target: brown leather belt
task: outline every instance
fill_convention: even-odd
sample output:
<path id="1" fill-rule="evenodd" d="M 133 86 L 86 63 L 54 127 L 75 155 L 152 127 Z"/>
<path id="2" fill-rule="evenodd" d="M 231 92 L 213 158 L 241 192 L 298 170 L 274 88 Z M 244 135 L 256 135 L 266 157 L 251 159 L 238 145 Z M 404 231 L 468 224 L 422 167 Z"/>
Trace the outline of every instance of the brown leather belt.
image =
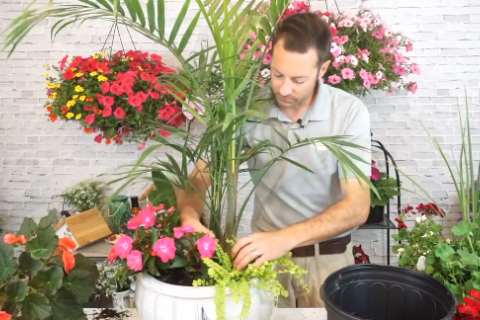
<path id="1" fill-rule="evenodd" d="M 293 257 L 310 257 L 315 256 L 315 246 L 319 247 L 319 255 L 339 254 L 343 253 L 347 250 L 347 246 L 351 241 L 351 234 L 346 236 L 329 240 L 310 245 L 301 247 L 295 248 L 291 251 Z"/>

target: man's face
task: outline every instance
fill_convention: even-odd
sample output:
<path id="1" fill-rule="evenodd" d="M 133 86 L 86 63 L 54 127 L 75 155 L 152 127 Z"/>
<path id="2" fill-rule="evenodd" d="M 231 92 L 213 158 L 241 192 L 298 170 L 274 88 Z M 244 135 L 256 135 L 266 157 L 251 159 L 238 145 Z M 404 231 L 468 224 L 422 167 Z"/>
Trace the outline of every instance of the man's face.
<path id="1" fill-rule="evenodd" d="M 305 54 L 286 51 L 283 46 L 283 40 L 279 40 L 274 47 L 271 68 L 271 88 L 276 100 L 278 106 L 282 109 L 298 108 L 309 104 L 311 98 L 314 92 L 317 81 L 321 78 L 328 68 L 329 61 L 323 64 L 319 71 L 318 62 L 318 58 L 316 50 L 312 48 Z"/>

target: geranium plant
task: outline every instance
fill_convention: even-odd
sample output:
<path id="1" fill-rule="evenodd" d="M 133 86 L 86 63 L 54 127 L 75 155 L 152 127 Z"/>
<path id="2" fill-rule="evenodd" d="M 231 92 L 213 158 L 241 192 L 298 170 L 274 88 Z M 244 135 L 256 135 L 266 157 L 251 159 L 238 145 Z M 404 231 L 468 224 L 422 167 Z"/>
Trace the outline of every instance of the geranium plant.
<path id="1" fill-rule="evenodd" d="M 377 206 L 384 206 L 388 204 L 390 199 L 400 194 L 396 179 L 392 177 L 387 177 L 386 173 L 380 171 L 375 160 L 372 160 L 372 171 L 371 180 L 377 191 L 378 195 L 372 192 L 371 195 L 370 205 L 373 208 Z"/>
<path id="2" fill-rule="evenodd" d="M 383 21 L 379 15 L 367 9 L 361 9 L 355 14 L 314 11 L 332 25 L 331 29 L 334 36 L 331 50 L 332 62 L 324 77 L 326 83 L 358 96 L 364 96 L 371 90 L 380 90 L 392 94 L 403 88 L 413 93 L 417 91 L 418 86 L 416 82 L 408 81 L 407 77 L 411 74 L 420 74 L 420 69 L 418 65 L 410 62 L 409 58 L 403 54 L 412 50 L 413 46 L 410 40 L 400 33 L 394 31 Z M 266 44 L 262 44 L 254 53 L 259 58 L 264 50 L 266 52 L 262 61 L 262 71 L 259 81 L 265 85 L 270 82 L 269 65 L 272 57 L 271 52 L 272 48 Z M 312 11 L 310 5 L 302 1 L 294 1 L 285 12 L 282 19 L 293 14 Z M 260 33 L 252 33 L 244 48 L 246 53 L 252 49 L 252 44 Z M 265 29 L 263 24 L 259 31 L 261 33 L 268 32 L 269 27 Z"/>
<path id="3" fill-rule="evenodd" d="M 94 261 L 74 252 L 75 244 L 73 240 L 67 237 L 58 239 L 52 226 L 56 222 L 57 216 L 54 211 L 40 220 L 38 224 L 32 218 L 25 218 L 17 234 L 5 234 L 0 244 L 0 319 L 9 319 L 10 315 L 16 319 L 41 320 L 45 319 L 60 320 L 70 319 L 75 320 L 87 319 L 83 311 L 82 303 L 86 303 L 95 289 L 95 282 L 98 276 L 98 272 Z M 14 249 L 19 249 L 21 252 L 18 259 L 15 255 Z"/>
<path id="4" fill-rule="evenodd" d="M 197 286 L 216 285 L 215 299 L 217 311 L 217 320 L 225 320 L 225 300 L 227 286 L 234 293 L 235 297 L 243 299 L 242 317 L 248 315 L 250 308 L 251 300 L 249 286 L 253 285 L 276 296 L 289 294 L 277 279 L 277 273 L 272 266 L 276 264 L 284 267 L 284 271 L 293 274 L 302 283 L 301 275 L 306 272 L 294 264 L 288 256 L 266 263 L 260 267 L 249 265 L 247 269 L 243 271 L 238 270 L 233 267 L 231 258 L 218 243 L 218 240 L 206 234 L 194 232 L 193 227 L 180 225 L 180 214 L 173 206 L 167 209 L 162 204 L 157 207 L 150 205 L 129 221 L 127 226 L 130 231 L 122 236 L 115 244 L 109 256 L 110 263 L 116 263 L 120 260 L 124 268 L 116 272 L 115 281 L 122 285 L 128 277 L 138 272 L 147 271 L 158 279 L 167 283 L 189 286 Z M 251 282 L 251 278 L 257 278 L 256 282 Z"/>
<path id="5" fill-rule="evenodd" d="M 86 133 L 95 133 L 95 142 L 99 142 L 122 144 L 123 141 L 134 141 L 143 143 L 157 134 L 168 135 L 168 131 L 161 128 L 161 124 L 178 127 L 186 120 L 181 109 L 181 105 L 170 92 L 171 88 L 158 80 L 163 74 L 176 71 L 164 65 L 162 57 L 154 53 L 135 51 L 124 52 L 120 51 L 110 55 L 104 52 L 98 53 L 88 57 L 75 56 L 71 58 L 67 55 L 59 62 L 59 66 L 51 66 L 47 63 L 47 93 L 49 100 L 45 105 L 49 119 L 53 122 L 59 119 L 66 121 L 77 121 Z M 54 70 L 56 76 L 50 74 Z"/>

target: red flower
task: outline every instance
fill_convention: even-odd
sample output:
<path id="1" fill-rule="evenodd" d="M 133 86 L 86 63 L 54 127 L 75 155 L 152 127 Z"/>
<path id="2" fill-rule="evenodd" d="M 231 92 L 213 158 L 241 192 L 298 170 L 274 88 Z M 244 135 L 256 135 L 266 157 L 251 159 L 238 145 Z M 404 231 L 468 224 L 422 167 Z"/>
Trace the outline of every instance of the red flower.
<path id="1" fill-rule="evenodd" d="M 67 274 L 75 267 L 75 257 L 73 253 L 71 253 L 75 251 L 77 245 L 76 244 L 70 237 L 59 238 L 59 244 L 55 253 L 57 255 L 61 255 L 62 259 L 64 263 L 64 268 Z"/>
<path id="2" fill-rule="evenodd" d="M 122 83 L 120 87 L 120 90 L 124 92 L 125 93 L 130 96 L 130 95 L 134 95 L 133 94 L 132 84 L 128 83 Z"/>
<path id="3" fill-rule="evenodd" d="M 403 220 L 398 217 L 394 219 L 396 220 L 394 221 L 397 221 L 399 230 L 400 229 L 405 228 L 407 228 L 407 226 L 404 222 Z"/>
<path id="4" fill-rule="evenodd" d="M 0 320 L 8 320 L 12 319 L 12 315 L 11 315 L 4 311 L 0 311 Z"/>
<path id="5" fill-rule="evenodd" d="M 111 93 L 116 95 L 120 95 L 124 93 L 124 91 L 123 91 L 121 86 L 117 84 L 115 84 L 110 87 L 110 91 Z"/>
<path id="6" fill-rule="evenodd" d="M 160 129 L 159 132 L 162 136 L 167 137 L 171 135 L 171 132 L 163 130 Z"/>
<path id="7" fill-rule="evenodd" d="M 161 99 L 159 98 L 161 97 L 160 94 L 157 92 L 150 92 L 150 97 L 155 100 Z"/>
<path id="8" fill-rule="evenodd" d="M 141 72 L 140 75 L 140 77 L 142 80 L 151 82 L 156 80 L 156 77 L 151 74 L 145 72 Z"/>
<path id="9" fill-rule="evenodd" d="M 137 93 L 136 96 L 144 102 L 147 100 L 149 95 L 141 91 Z"/>
<path id="10" fill-rule="evenodd" d="M 124 118 L 126 114 L 124 110 L 120 107 L 118 107 L 115 111 L 114 113 L 115 117 L 120 118 L 118 119 L 122 119 Z"/>
<path id="11" fill-rule="evenodd" d="M 110 83 L 108 82 L 104 82 L 101 87 L 102 91 L 103 94 L 107 94 L 110 90 Z"/>
<path id="12" fill-rule="evenodd" d="M 378 181 L 380 179 L 381 175 L 381 173 L 379 169 L 375 167 L 372 166 L 372 171 L 371 180 L 374 181 Z"/>
<path id="13" fill-rule="evenodd" d="M 84 106 L 84 110 L 87 111 L 93 111 L 94 107 L 92 106 Z"/>
<path id="14" fill-rule="evenodd" d="M 70 64 L 70 68 L 77 67 L 80 65 L 83 60 L 84 59 L 80 56 L 76 56 L 74 61 Z"/>
<path id="15" fill-rule="evenodd" d="M 84 72 L 92 72 L 96 70 L 96 65 L 97 61 L 91 57 L 87 59 L 83 62 L 83 63 L 81 67 L 81 71 Z"/>
<path id="16" fill-rule="evenodd" d="M 63 70 L 65 68 L 66 64 L 67 61 L 69 56 L 67 54 L 60 62 L 59 60 L 60 65 L 60 69 Z"/>
<path id="17" fill-rule="evenodd" d="M 102 134 L 98 134 L 100 135 L 97 135 L 94 139 L 95 142 L 100 143 L 101 143 L 101 142 L 103 138 Z"/>
<path id="18" fill-rule="evenodd" d="M 88 115 L 85 119 L 85 122 L 88 124 L 93 124 L 95 121 L 95 116 L 97 115 L 93 114 Z"/>
<path id="19" fill-rule="evenodd" d="M 177 113 L 176 108 L 169 104 L 168 104 L 158 111 L 159 113 L 159 114 L 158 118 L 162 120 L 167 121 L 169 120 Z"/>
<path id="20" fill-rule="evenodd" d="M 141 106 L 144 101 L 138 94 L 136 95 L 130 95 L 128 101 L 129 104 L 135 107 L 137 107 Z"/>
<path id="21" fill-rule="evenodd" d="M 153 61 L 159 62 L 162 61 L 162 57 L 154 53 L 152 55 L 151 53 L 150 59 Z"/>
<path id="22" fill-rule="evenodd" d="M 104 96 L 103 99 L 103 104 L 105 107 L 109 107 L 113 106 L 113 105 L 115 102 L 114 98 L 111 96 Z"/>
<path id="23" fill-rule="evenodd" d="M 75 74 L 71 68 L 69 68 L 69 70 L 68 68 L 64 74 L 64 77 L 66 80 L 70 80 L 74 78 Z"/>
<path id="24" fill-rule="evenodd" d="M 108 106 L 104 108 L 103 113 L 103 117 L 107 117 L 111 116 L 112 112 L 112 107 L 110 106 Z"/>

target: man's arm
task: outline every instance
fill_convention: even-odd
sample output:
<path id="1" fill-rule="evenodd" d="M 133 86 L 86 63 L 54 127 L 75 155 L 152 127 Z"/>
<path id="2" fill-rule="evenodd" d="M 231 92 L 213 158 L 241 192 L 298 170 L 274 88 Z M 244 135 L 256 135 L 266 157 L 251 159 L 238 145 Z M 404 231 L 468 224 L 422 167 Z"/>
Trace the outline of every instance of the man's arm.
<path id="1" fill-rule="evenodd" d="M 279 231 L 285 237 L 291 240 L 289 247 L 294 248 L 308 245 L 329 239 L 351 230 L 364 223 L 368 217 L 370 206 L 370 188 L 363 180 L 361 184 L 355 179 L 350 178 L 347 182 L 341 179 L 341 188 L 345 198 L 331 206 L 319 215 L 283 229 Z"/>

